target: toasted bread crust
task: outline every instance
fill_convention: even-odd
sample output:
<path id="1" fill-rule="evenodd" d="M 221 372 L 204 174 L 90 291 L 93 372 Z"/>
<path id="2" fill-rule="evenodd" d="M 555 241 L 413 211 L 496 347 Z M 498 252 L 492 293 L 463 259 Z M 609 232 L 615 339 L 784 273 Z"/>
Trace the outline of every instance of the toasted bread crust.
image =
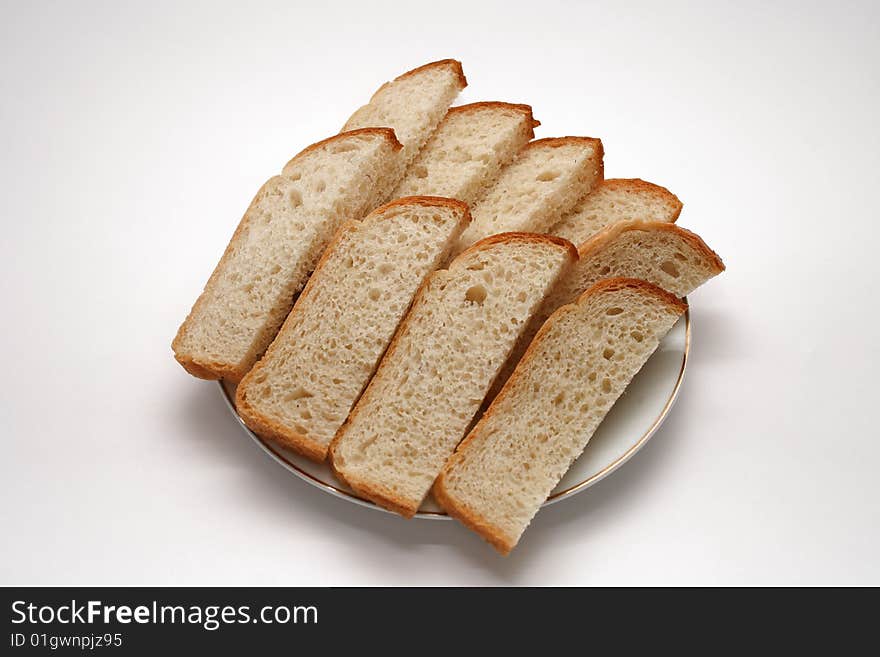
<path id="1" fill-rule="evenodd" d="M 398 76 L 392 81 L 383 83 L 372 95 L 368 104 L 373 102 L 388 86 L 400 80 L 417 75 L 428 69 L 450 67 L 453 71 L 457 78 L 458 86 L 459 91 L 466 87 L 468 83 L 464 75 L 461 63 L 453 59 L 446 59 L 426 64 L 406 72 Z M 353 119 L 354 114 L 349 120 Z"/>
<path id="2" fill-rule="evenodd" d="M 574 262 L 579 258 L 577 249 L 570 241 L 554 235 L 513 231 L 491 235 L 476 242 L 456 256 L 449 266 L 450 270 L 455 264 L 456 260 L 467 254 L 488 248 L 499 243 L 525 242 L 526 243 L 543 243 L 555 245 L 567 251 Z"/>
<path id="3" fill-rule="evenodd" d="M 422 65 L 406 72 L 395 78 L 395 81 L 407 78 L 429 69 L 436 68 L 452 68 L 458 78 L 460 89 L 465 88 L 468 84 L 467 80 L 464 74 L 461 62 L 454 59 L 444 59 Z"/>
<path id="4" fill-rule="evenodd" d="M 600 139 L 596 138 L 579 136 L 566 136 L 562 137 L 548 137 L 530 141 L 522 150 L 538 148 L 556 148 L 571 144 L 589 145 L 597 149 L 599 155 L 604 155 L 604 148 Z"/>
<path id="5" fill-rule="evenodd" d="M 330 446 L 328 464 L 332 472 L 337 479 L 357 493 L 375 504 L 409 519 L 413 517 L 418 510 L 405 503 L 389 489 L 378 484 L 369 484 L 358 479 L 348 476 L 337 468 L 333 458 L 333 448 L 339 435 L 339 431 Z M 344 425 L 348 423 L 348 418 Z"/>
<path id="6" fill-rule="evenodd" d="M 241 380 L 236 393 L 236 406 L 242 419 L 249 428 L 261 437 L 275 441 L 317 462 L 323 462 L 327 458 L 329 445 L 323 445 L 309 436 L 292 430 L 260 412 L 247 401 L 247 390 L 250 380 L 262 370 L 265 359 L 271 357 L 277 347 L 278 337 L 284 335 L 289 323 L 295 319 L 295 311 L 298 306 L 309 303 L 314 287 L 314 281 L 319 279 L 320 272 L 324 269 L 338 244 L 354 227 L 369 219 L 380 219 L 390 210 L 410 205 L 416 205 L 424 207 L 445 207 L 461 212 L 460 225 L 465 226 L 470 222 L 471 216 L 467 204 L 459 200 L 442 197 L 422 196 L 413 196 L 396 199 L 377 208 L 364 217 L 347 221 L 336 232 L 321 256 L 313 272 L 277 335 L 268 348 L 265 354 Z"/>
<path id="7" fill-rule="evenodd" d="M 636 230 L 650 232 L 665 232 L 677 235 L 706 258 L 711 261 L 713 270 L 716 275 L 725 270 L 725 266 L 719 255 L 711 249 L 697 234 L 671 223 L 659 221 L 623 220 L 606 227 L 598 233 L 581 244 L 578 248 L 579 255 L 582 260 L 589 258 L 625 232 Z"/>
<path id="8" fill-rule="evenodd" d="M 464 212 L 466 216 L 466 223 L 469 223 L 471 219 L 470 210 L 468 204 L 461 200 L 446 197 L 419 195 L 400 197 L 374 209 L 368 216 L 376 214 L 384 214 L 387 210 L 402 206 L 415 205 L 426 207 L 446 207 L 456 210 L 460 210 Z"/>
<path id="9" fill-rule="evenodd" d="M 399 347 L 400 338 L 406 331 L 415 310 L 422 302 L 423 291 L 435 273 L 426 278 L 415 295 L 410 311 L 405 317 L 398 328 L 370 383 L 364 391 L 359 402 L 355 404 L 348 416 L 335 435 L 329 446 L 328 455 L 330 466 L 335 476 L 355 490 L 377 504 L 407 517 L 411 517 L 418 510 L 391 491 L 351 478 L 336 462 L 335 453 L 339 443 L 348 427 L 360 412 L 361 402 L 371 393 L 372 381 L 376 379 Z M 566 252 L 572 262 L 577 260 L 577 250 L 569 241 L 555 236 L 540 234 L 511 232 L 494 235 L 479 241 L 454 258 L 446 269 L 451 269 L 463 256 L 474 251 L 490 248 L 495 244 L 516 242 L 537 243 L 546 243 L 562 249 Z"/>
<path id="10" fill-rule="evenodd" d="M 234 382 L 241 378 L 242 374 L 238 370 L 231 368 L 224 364 L 215 362 L 202 362 L 190 356 L 174 354 L 175 360 L 182 365 L 186 371 L 197 378 L 208 380 L 217 380 L 222 378 Z"/>
<path id="11" fill-rule="evenodd" d="M 418 510 L 418 507 L 412 507 L 401 500 L 392 490 L 378 484 L 364 482 L 354 478 L 344 476 L 333 466 L 331 460 L 331 469 L 338 478 L 360 495 L 381 507 L 398 514 L 408 519 L 412 518 Z"/>
<path id="12" fill-rule="evenodd" d="M 562 306 L 551 315 L 535 336 L 513 373 L 475 427 L 461 442 L 444 466 L 433 487 L 434 497 L 444 510 L 481 536 L 503 554 L 509 553 L 517 543 L 498 528 L 468 507 L 451 496 L 446 487 L 445 477 L 447 472 L 463 458 L 461 454 L 479 435 L 485 419 L 493 414 L 499 403 L 508 393 L 533 358 L 535 352 L 543 337 L 561 315 L 576 311 L 577 307 L 590 298 L 604 293 L 627 289 L 635 290 L 645 296 L 652 297 L 668 307 L 670 311 L 680 315 L 688 308 L 687 303 L 659 287 L 641 279 L 625 278 L 612 278 L 597 282 L 582 294 L 575 302 Z"/>
<path id="13" fill-rule="evenodd" d="M 507 556 L 515 545 L 491 524 L 467 506 L 458 502 L 449 495 L 445 487 L 445 466 L 433 485 L 432 490 L 436 502 L 451 516 L 475 532 L 494 547 L 502 556 Z"/>
<path id="14" fill-rule="evenodd" d="M 680 215 L 683 205 L 680 199 L 673 193 L 665 187 L 636 178 L 631 179 L 607 179 L 602 182 L 601 186 L 620 191 L 637 192 L 647 192 L 662 202 L 665 202 L 677 208 L 671 221 L 675 222 Z"/>
<path id="15" fill-rule="evenodd" d="M 393 129 L 388 127 L 365 127 L 342 132 L 312 144 L 308 146 L 296 155 L 286 164 L 283 169 L 287 168 L 305 155 L 322 148 L 334 142 L 361 135 L 372 135 L 381 136 L 389 141 L 393 149 L 399 152 L 404 146 L 399 142 Z"/>
<path id="16" fill-rule="evenodd" d="M 498 110 L 521 114 L 525 116 L 530 120 L 532 129 L 541 125 L 539 121 L 534 118 L 532 107 L 525 104 L 516 104 L 497 101 L 482 101 L 453 107 L 448 110 L 447 115 L 452 114 L 462 114 L 482 111 L 487 110 Z M 530 136 L 534 137 L 533 129 Z"/>
<path id="17" fill-rule="evenodd" d="M 601 139 L 589 137 L 575 136 L 566 136 L 562 137 L 551 137 L 534 140 L 525 145 L 520 152 L 519 157 L 528 150 L 539 148 L 557 148 L 571 144 L 592 146 L 595 150 L 594 160 L 597 167 L 597 177 L 595 185 L 597 187 L 604 183 L 604 147 Z"/>
<path id="18" fill-rule="evenodd" d="M 289 429 L 256 411 L 247 399 L 246 388 L 240 384 L 236 392 L 235 403 L 236 409 L 243 422 L 255 433 L 265 439 L 271 440 L 284 447 L 291 449 L 312 460 L 322 462 L 326 457 L 326 448 L 303 435 Z"/>
<path id="19" fill-rule="evenodd" d="M 681 314 L 688 308 L 688 303 L 660 287 L 642 279 L 619 277 L 599 281 L 586 290 L 575 303 L 579 305 L 583 303 L 590 297 L 606 292 L 616 291 L 624 289 L 630 289 L 638 291 L 645 296 L 652 296 L 663 302 L 672 310 Z M 536 336 L 541 335 L 541 330 Z"/>

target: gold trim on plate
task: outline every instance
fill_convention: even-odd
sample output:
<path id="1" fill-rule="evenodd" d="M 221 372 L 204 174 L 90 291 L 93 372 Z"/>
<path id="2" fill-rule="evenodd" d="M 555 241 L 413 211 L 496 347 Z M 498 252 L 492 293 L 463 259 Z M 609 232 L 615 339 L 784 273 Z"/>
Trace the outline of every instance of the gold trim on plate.
<path id="1" fill-rule="evenodd" d="M 583 481 L 549 496 L 542 506 L 553 504 L 572 496 L 593 485 L 616 470 L 632 457 L 652 437 L 664 420 L 676 399 L 683 381 L 691 343 L 691 322 L 689 308 L 685 312 L 685 343 L 681 366 L 676 383 L 666 403 L 647 431 L 623 454 L 601 470 Z M 328 484 L 302 469 L 271 443 L 260 438 L 244 424 L 237 412 L 230 392 L 221 380 L 219 386 L 226 405 L 244 430 L 272 459 L 305 481 L 331 494 L 367 507 L 389 513 L 394 513 L 362 498 L 350 491 Z M 414 517 L 433 519 L 450 519 L 446 513 L 431 511 L 420 511 Z"/>

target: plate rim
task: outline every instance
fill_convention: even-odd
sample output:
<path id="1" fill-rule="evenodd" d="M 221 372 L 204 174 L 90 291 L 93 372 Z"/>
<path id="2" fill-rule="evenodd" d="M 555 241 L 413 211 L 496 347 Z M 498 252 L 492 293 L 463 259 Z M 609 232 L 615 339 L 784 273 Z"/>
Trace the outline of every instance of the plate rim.
<path id="1" fill-rule="evenodd" d="M 682 385 L 690 351 L 692 327 L 689 305 L 684 312 L 685 326 L 685 341 L 681 365 L 676 382 L 665 404 L 649 427 L 622 455 L 588 478 L 550 496 L 542 503 L 542 508 L 570 498 L 597 483 L 614 472 L 634 456 L 650 439 L 662 424 L 676 400 Z M 245 424 L 237 412 L 232 399 L 222 380 L 217 382 L 222 397 L 228 409 L 243 429 L 267 456 L 287 470 L 308 483 L 338 498 L 347 500 L 363 507 L 393 515 L 397 514 L 353 493 L 326 483 L 297 466 L 276 449 L 270 442 L 262 439 Z M 438 520 L 452 520 L 451 516 L 444 512 L 428 511 L 419 511 L 412 517 L 416 518 Z"/>

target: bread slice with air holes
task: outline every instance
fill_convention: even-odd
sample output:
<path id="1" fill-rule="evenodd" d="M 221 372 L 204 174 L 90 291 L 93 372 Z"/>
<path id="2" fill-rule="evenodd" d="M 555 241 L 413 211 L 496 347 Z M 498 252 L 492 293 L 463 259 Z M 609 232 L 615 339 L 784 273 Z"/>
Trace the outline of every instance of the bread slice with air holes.
<path id="1" fill-rule="evenodd" d="M 345 124 L 343 131 L 367 127 L 391 127 L 403 145 L 401 162 L 404 167 L 414 158 L 440 123 L 454 99 L 467 84 L 460 61 L 446 59 L 418 67 L 401 75 L 394 80 L 383 84 L 375 93 L 369 102 L 354 113 Z"/>
<path id="2" fill-rule="evenodd" d="M 685 302 L 652 284 L 636 279 L 609 279 L 594 285 L 574 303 L 560 308 L 542 328 L 506 386 L 445 465 L 434 486 L 434 497 L 445 510 L 482 536 L 504 555 L 510 552 L 546 498 L 585 447 L 601 421 L 687 307 Z"/>
<path id="3" fill-rule="evenodd" d="M 684 297 L 711 278 L 722 272 L 725 267 L 719 256 L 697 235 L 674 224 L 663 221 L 621 221 L 602 230 L 579 247 L 579 260 L 567 272 L 532 317 L 487 397 L 486 405 L 492 400 L 507 380 L 541 326 L 556 309 L 575 300 L 595 283 L 605 278 L 624 277 L 639 278 L 659 286 L 678 297 Z"/>
<path id="4" fill-rule="evenodd" d="M 460 238 L 459 251 L 477 241 L 491 235 L 508 231 L 545 232 L 587 195 L 603 177 L 603 148 L 600 140 L 586 137 L 564 137 L 534 140 L 521 151 L 513 162 L 502 170 L 497 181 L 472 207 L 473 221 Z"/>
<path id="5" fill-rule="evenodd" d="M 453 260 L 448 268 L 432 273 L 422 287 L 368 387 L 331 444 L 330 459 L 334 472 L 357 492 L 384 507 L 410 518 L 418 509 L 442 466 L 464 435 L 493 380 L 515 342 L 517 336 L 546 293 L 577 256 L 573 246 L 557 237 L 509 232 L 479 242 Z"/>
<path id="6" fill-rule="evenodd" d="M 217 266 L 172 343 L 176 359 L 194 376 L 209 379 L 240 380 L 268 347 L 290 310 L 295 296 L 301 289 L 337 228 L 347 219 L 361 217 L 381 203 L 397 182 L 401 146 L 390 128 L 370 128 L 343 133 L 308 147 L 288 162 L 280 176 L 273 177 L 263 185 L 247 210 Z"/>
<path id="7" fill-rule="evenodd" d="M 404 178 L 391 196 L 430 195 L 455 198 L 470 203 L 481 197 L 497 178 L 499 173 L 534 136 L 534 128 L 540 124 L 533 118 L 531 106 L 496 102 L 480 102 L 451 108 L 431 138 L 406 171 Z"/>
<path id="8" fill-rule="evenodd" d="M 550 233 L 567 239 L 575 244 L 581 244 L 604 228 L 620 221 L 631 220 L 674 222 L 678 219 L 682 208 L 682 202 L 666 188 L 638 179 L 608 179 L 599 184 L 568 214 L 548 230 Z"/>
<path id="9" fill-rule="evenodd" d="M 373 373 L 419 287 L 428 274 L 446 261 L 448 254 L 470 217 L 466 204 L 453 199 L 429 197 L 407 197 L 380 207 L 361 220 L 349 220 L 336 234 L 284 324 L 264 356 L 244 378 L 237 388 L 236 407 L 244 422 L 257 433 L 318 461 L 324 460 L 330 442 Z"/>

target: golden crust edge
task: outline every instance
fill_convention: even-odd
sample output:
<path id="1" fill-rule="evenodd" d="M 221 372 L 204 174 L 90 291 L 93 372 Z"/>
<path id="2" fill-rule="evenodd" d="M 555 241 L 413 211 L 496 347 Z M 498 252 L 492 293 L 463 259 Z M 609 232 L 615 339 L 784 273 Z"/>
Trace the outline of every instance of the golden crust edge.
<path id="1" fill-rule="evenodd" d="M 523 243 L 543 243 L 563 248 L 570 256 L 572 261 L 576 261 L 579 257 L 577 248 L 568 240 L 557 236 L 543 233 L 535 233 L 520 231 L 512 231 L 494 234 L 479 240 L 458 254 L 449 264 L 447 269 L 452 269 L 456 262 L 465 256 L 491 247 L 497 244 L 518 242 Z"/>
<path id="2" fill-rule="evenodd" d="M 458 199 L 447 197 L 424 195 L 411 195 L 397 198 L 378 207 L 371 212 L 359 221 L 363 221 L 375 214 L 381 214 L 388 210 L 409 205 L 418 205 L 424 207 L 447 207 L 451 209 L 463 211 L 467 218 L 466 224 L 470 222 L 470 209 L 467 203 Z"/>
<path id="3" fill-rule="evenodd" d="M 720 256 L 706 244 L 704 240 L 697 234 L 673 223 L 662 221 L 622 220 L 606 227 L 579 245 L 577 249 L 581 260 L 585 260 L 595 254 L 625 232 L 637 230 L 649 232 L 666 232 L 677 236 L 687 243 L 710 262 L 714 275 L 723 272 L 726 268 Z"/>
<path id="4" fill-rule="evenodd" d="M 459 60 L 448 58 L 424 64 L 399 75 L 393 80 L 396 81 L 408 78 L 430 69 L 437 68 L 451 67 L 456 75 L 460 89 L 465 88 L 468 84 L 467 80 L 464 74 L 462 64 Z"/>
<path id="5" fill-rule="evenodd" d="M 389 127 L 364 127 L 341 132 L 307 146 L 287 162 L 282 169 L 282 173 L 301 158 L 309 154 L 337 141 L 342 141 L 349 138 L 364 135 L 371 135 L 380 136 L 387 140 L 395 151 L 399 151 L 404 147 L 397 138 L 395 131 Z"/>
<path id="6" fill-rule="evenodd" d="M 673 215 L 670 221 L 674 223 L 679 217 L 683 207 L 682 201 L 672 192 L 666 187 L 638 178 L 613 178 L 611 179 L 606 179 L 601 183 L 600 187 L 607 187 L 611 189 L 621 190 L 633 192 L 646 192 L 675 208 Z"/>
<path id="7" fill-rule="evenodd" d="M 316 462 L 322 462 L 326 459 L 327 447 L 320 444 L 306 436 L 294 431 L 256 411 L 247 398 L 247 391 L 241 384 L 236 391 L 235 402 L 236 411 L 246 426 L 260 437 L 274 442 L 284 447 L 292 449 L 298 453 Z M 250 372 L 257 370 L 256 365 Z"/>
<path id="8" fill-rule="evenodd" d="M 487 110 L 500 110 L 522 114 L 528 118 L 533 129 L 541 125 L 540 121 L 534 118 L 533 109 L 530 105 L 505 102 L 501 101 L 480 101 L 467 104 L 450 107 L 446 114 L 462 114 Z M 532 131 L 532 138 L 535 133 Z"/>
<path id="9" fill-rule="evenodd" d="M 516 157 L 519 158 L 529 151 L 546 147 L 557 148 L 569 145 L 577 145 L 590 147 L 593 151 L 592 155 L 587 161 L 592 162 L 595 168 L 595 178 L 584 192 L 579 202 L 588 197 L 590 193 L 604 183 L 604 145 L 600 138 L 580 136 L 564 136 L 562 137 L 547 137 L 533 140 L 527 143 L 520 151 Z"/>
<path id="10" fill-rule="evenodd" d="M 591 146 L 597 149 L 600 156 L 604 154 L 604 148 L 601 139 L 592 137 L 580 136 L 564 136 L 560 137 L 546 137 L 530 141 L 522 150 L 544 147 L 556 148 L 572 144 Z"/>
<path id="11" fill-rule="evenodd" d="M 448 494 L 445 485 L 445 465 L 432 486 L 432 491 L 436 502 L 448 514 L 476 533 L 501 554 L 507 557 L 517 543 L 512 542 L 499 529 L 471 510 L 465 505 L 458 502 Z"/>
<path id="12" fill-rule="evenodd" d="M 213 361 L 203 361 L 193 356 L 175 353 L 174 358 L 188 373 L 197 378 L 205 380 L 218 380 L 222 379 L 232 382 L 237 382 L 245 375 L 241 368 L 232 367 L 226 364 Z"/>
<path id="13" fill-rule="evenodd" d="M 390 489 L 376 482 L 366 482 L 350 475 L 342 475 L 341 478 L 338 473 L 337 477 L 358 494 L 381 507 L 398 514 L 405 518 L 410 519 L 417 513 L 420 504 L 413 505 L 396 494 Z M 336 475 L 336 468 L 331 464 L 331 468 Z"/>

